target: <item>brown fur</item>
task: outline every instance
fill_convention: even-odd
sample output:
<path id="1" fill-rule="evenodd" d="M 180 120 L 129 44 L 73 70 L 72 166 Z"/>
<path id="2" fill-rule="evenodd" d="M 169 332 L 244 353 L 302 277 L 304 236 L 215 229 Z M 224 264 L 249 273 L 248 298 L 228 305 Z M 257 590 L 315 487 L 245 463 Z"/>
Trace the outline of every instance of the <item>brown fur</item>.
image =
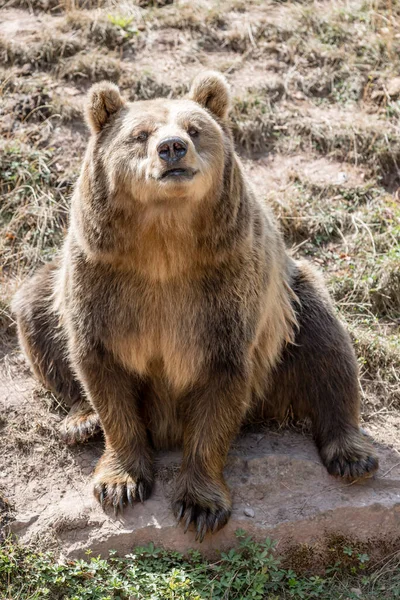
<path id="1" fill-rule="evenodd" d="M 223 526 L 230 516 L 231 498 L 222 474 L 229 447 L 242 424 L 284 414 L 289 407 L 297 416 L 310 416 L 322 460 L 332 474 L 352 478 L 368 476 L 378 467 L 370 445 L 359 432 L 359 399 L 356 361 L 349 337 L 337 319 L 324 285 L 309 265 L 295 262 L 287 255 L 280 234 L 267 208 L 253 193 L 234 150 L 228 122 L 229 91 L 221 75 L 208 72 L 195 80 L 188 99 L 124 103 L 114 84 L 96 84 L 89 95 L 87 119 L 93 131 L 72 202 L 71 224 L 60 261 L 44 269 L 22 288 L 15 302 L 21 342 L 35 371 L 50 388 L 81 403 L 64 425 L 66 439 L 85 439 L 99 416 L 107 444 L 95 473 L 95 494 L 102 503 L 122 507 L 127 501 L 144 500 L 152 490 L 154 449 L 183 446 L 183 459 L 172 508 L 187 528 L 193 522 L 199 538 Z M 178 166 L 198 172 L 192 179 L 160 179 L 166 168 L 157 151 L 158 144 L 168 136 L 179 136 L 189 148 Z"/>

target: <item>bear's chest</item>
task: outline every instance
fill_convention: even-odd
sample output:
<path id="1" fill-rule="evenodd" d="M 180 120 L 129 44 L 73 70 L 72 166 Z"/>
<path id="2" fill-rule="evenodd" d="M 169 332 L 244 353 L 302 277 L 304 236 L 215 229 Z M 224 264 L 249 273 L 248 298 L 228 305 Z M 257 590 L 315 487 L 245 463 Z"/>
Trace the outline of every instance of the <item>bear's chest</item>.
<path id="1" fill-rule="evenodd" d="M 164 377 L 176 392 L 182 391 L 196 381 L 204 358 L 205 316 L 201 296 L 193 285 L 165 284 L 161 285 L 156 283 L 138 285 L 127 282 L 116 299 L 117 309 L 113 310 L 112 325 L 108 341 L 108 345 L 117 359 L 128 369 L 144 376 L 155 377 Z"/>

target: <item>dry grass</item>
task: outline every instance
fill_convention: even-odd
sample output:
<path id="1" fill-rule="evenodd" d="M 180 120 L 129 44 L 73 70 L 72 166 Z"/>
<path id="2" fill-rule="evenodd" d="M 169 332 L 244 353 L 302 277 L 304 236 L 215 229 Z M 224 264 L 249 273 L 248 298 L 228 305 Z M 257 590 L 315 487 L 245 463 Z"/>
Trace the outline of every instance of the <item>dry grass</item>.
<path id="1" fill-rule="evenodd" d="M 0 282 L 0 347 L 9 346 L 10 327 L 11 323 L 8 307 L 8 302 L 17 282 L 38 265 L 51 259 L 57 251 L 66 228 L 68 209 L 66 196 L 69 191 L 68 181 L 58 179 L 56 158 L 50 150 L 33 149 L 25 144 L 13 142 L 0 145 L 0 253 L 1 259 Z"/>
<path id="2" fill-rule="evenodd" d="M 384 257 L 378 266 L 376 273 L 376 282 L 375 286 L 371 291 L 371 298 L 373 306 L 376 312 L 383 315 L 391 316 L 400 323 L 400 253 L 399 248 L 395 248 L 392 252 Z"/>
<path id="3" fill-rule="evenodd" d="M 95 51 L 83 51 L 73 57 L 65 61 L 61 69 L 61 76 L 66 80 L 83 83 L 90 83 L 106 79 L 111 81 L 118 82 L 121 72 L 121 66 L 119 60 L 111 56 L 102 55 Z"/>
<path id="4" fill-rule="evenodd" d="M 351 331 L 355 348 L 359 358 L 361 387 L 363 391 L 364 401 L 364 413 L 369 419 L 375 412 L 386 411 L 394 411 L 396 415 L 400 409 L 400 374 L 399 370 L 400 358 L 400 342 L 398 333 L 394 332 L 389 333 L 380 327 L 369 322 L 360 324 L 355 327 L 351 327 Z"/>
<path id="5" fill-rule="evenodd" d="M 72 36 L 52 34 L 48 31 L 38 40 L 33 40 L 27 47 L 26 43 L 15 40 L 9 40 L 0 38 L 0 54 L 1 62 L 8 66 L 18 66 L 31 65 L 36 69 L 44 69 L 47 67 L 53 68 L 60 60 L 72 56 L 83 49 L 83 45 L 81 41 Z"/>
<path id="6" fill-rule="evenodd" d="M 248 94 L 244 97 L 236 99 L 233 112 L 233 130 L 237 145 L 249 155 L 264 151 L 273 151 L 289 154 L 301 151 L 318 154 L 356 165 L 366 165 L 368 176 L 380 179 L 387 187 L 394 187 L 400 180 L 400 133 L 397 123 L 384 118 L 380 115 L 365 113 L 330 105 L 306 107 L 304 112 L 299 112 L 298 106 L 288 102 L 276 102 L 282 94 L 282 84 L 276 82 L 272 87 L 265 86 Z"/>
<path id="7" fill-rule="evenodd" d="M 92 9 L 99 8 L 109 3 L 107 0 L 4 0 L 4 7 L 14 7 L 26 9 L 33 11 L 43 11 L 55 14 L 62 12 L 66 12 L 81 8 L 87 9 L 94 8 Z"/>
<path id="8" fill-rule="evenodd" d="M 68 210 L 67 202 L 64 195 L 67 191 L 65 182 L 57 181 L 55 165 L 56 159 L 49 150 L 33 150 L 27 146 L 13 143 L 3 145 L 0 160 L 0 190 L 3 200 L 0 210 L 0 219 L 2 234 L 0 241 L 3 275 L 9 275 L 32 268 L 42 261 L 50 259 L 59 245 L 66 225 Z"/>
<path id="9" fill-rule="evenodd" d="M 132 37 L 135 31 L 134 27 L 130 28 L 130 19 L 127 19 L 119 21 L 111 16 L 100 12 L 95 18 L 90 12 L 74 10 L 75 11 L 68 12 L 64 20 L 60 25 L 60 30 L 65 32 L 71 34 L 71 31 L 77 31 L 84 38 L 86 42 L 92 43 L 98 46 L 105 46 L 112 50 L 121 46 Z"/>

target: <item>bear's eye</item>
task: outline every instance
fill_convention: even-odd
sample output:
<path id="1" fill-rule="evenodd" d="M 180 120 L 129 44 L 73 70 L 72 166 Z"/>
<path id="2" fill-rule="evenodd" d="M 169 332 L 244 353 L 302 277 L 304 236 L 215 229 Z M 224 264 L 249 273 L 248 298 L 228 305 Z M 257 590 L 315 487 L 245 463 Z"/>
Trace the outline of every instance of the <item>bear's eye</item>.
<path id="1" fill-rule="evenodd" d="M 144 131 L 141 132 L 134 137 L 136 138 L 133 138 L 137 141 L 142 142 L 148 141 L 147 140 L 149 136 L 149 133 Z"/>
<path id="2" fill-rule="evenodd" d="M 192 126 L 190 128 L 189 126 L 188 132 L 189 136 L 193 138 L 198 136 L 199 134 L 199 130 Z"/>

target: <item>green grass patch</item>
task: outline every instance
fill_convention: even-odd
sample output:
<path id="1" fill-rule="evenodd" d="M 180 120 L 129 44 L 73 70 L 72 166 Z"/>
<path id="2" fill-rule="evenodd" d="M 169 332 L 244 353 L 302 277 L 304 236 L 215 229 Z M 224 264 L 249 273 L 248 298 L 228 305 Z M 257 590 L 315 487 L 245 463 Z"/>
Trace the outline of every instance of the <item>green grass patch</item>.
<path id="1" fill-rule="evenodd" d="M 347 546 L 340 549 L 340 558 L 335 554 L 336 562 L 320 574 L 311 573 L 300 575 L 290 568 L 283 567 L 275 552 L 275 543 L 268 539 L 263 543 L 256 543 L 241 530 L 237 530 L 238 547 L 220 555 L 218 560 L 205 560 L 198 551 L 192 551 L 187 555 L 155 548 L 153 544 L 140 548 L 122 558 L 111 552 L 107 560 L 90 556 L 85 560 L 58 559 L 50 552 L 42 553 L 20 546 L 9 538 L 0 546 L 0 592 L 3 599 L 24 600 L 42 600 L 46 598 L 53 600 L 225 600 L 275 600 L 286 598 L 333 600 L 358 598 L 386 600 L 400 597 L 400 572 L 398 566 L 399 557 L 393 556 L 384 564 L 368 572 L 369 555 Z"/>

